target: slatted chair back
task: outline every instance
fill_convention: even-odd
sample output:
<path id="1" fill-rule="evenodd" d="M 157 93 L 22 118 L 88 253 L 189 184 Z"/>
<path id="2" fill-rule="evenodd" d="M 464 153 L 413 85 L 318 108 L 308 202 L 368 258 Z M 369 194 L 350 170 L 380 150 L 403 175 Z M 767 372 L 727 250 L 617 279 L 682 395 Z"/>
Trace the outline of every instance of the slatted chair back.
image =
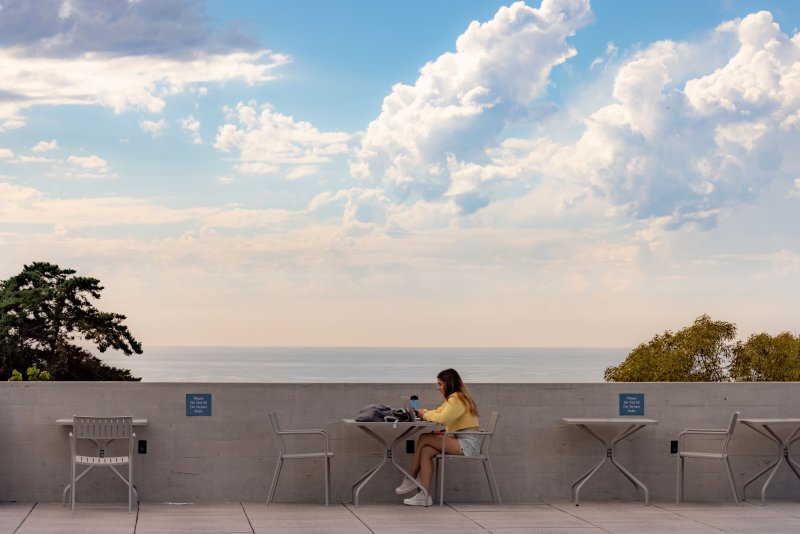
<path id="1" fill-rule="evenodd" d="M 128 416 L 116 417 L 101 417 L 73 416 L 73 435 L 78 439 L 104 440 L 117 439 L 125 439 L 130 438 L 133 434 L 133 430 L 132 417 Z"/>

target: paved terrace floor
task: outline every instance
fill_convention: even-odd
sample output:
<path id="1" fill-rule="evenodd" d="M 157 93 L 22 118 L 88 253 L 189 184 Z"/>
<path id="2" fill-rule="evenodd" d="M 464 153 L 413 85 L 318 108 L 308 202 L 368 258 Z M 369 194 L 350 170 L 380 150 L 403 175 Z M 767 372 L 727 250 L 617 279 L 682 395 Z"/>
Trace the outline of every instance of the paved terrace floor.
<path id="1" fill-rule="evenodd" d="M 738 505 L 722 503 L 650 504 L 611 502 L 583 503 L 578 507 L 566 502 L 503 505 L 449 504 L 444 507 L 408 507 L 398 504 L 364 504 L 357 508 L 349 504 L 335 504 L 330 506 L 299 504 L 229 503 L 196 504 L 141 503 L 137 512 L 127 513 L 127 505 L 103 504 L 80 504 L 74 515 L 59 503 L 0 503 L 0 534 L 101 533 L 115 534 L 194 533 L 340 533 L 344 534 L 373 533 L 484 533 L 507 534 L 536 533 L 565 534 L 624 533 L 708 534 L 715 533 L 800 533 L 800 502 L 768 502 L 766 507 L 753 503 Z"/>

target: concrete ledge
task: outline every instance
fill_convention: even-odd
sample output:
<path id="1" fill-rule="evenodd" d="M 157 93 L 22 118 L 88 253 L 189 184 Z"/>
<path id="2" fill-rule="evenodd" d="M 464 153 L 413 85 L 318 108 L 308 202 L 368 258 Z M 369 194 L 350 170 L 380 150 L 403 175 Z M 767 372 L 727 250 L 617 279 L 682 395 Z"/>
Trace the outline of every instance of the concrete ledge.
<path id="1" fill-rule="evenodd" d="M 265 502 L 279 447 L 266 416 L 270 410 L 278 412 L 285 427 L 323 427 L 330 432 L 333 450 L 333 500 L 349 503 L 352 483 L 379 459 L 378 445 L 358 429 L 343 425 L 340 419 L 353 417 L 363 405 L 375 402 L 402 405 L 401 396 L 418 393 L 422 407 L 440 403 L 432 384 L 55 383 L 53 383 L 0 383 L 0 492 L 0 501 L 59 501 L 69 473 L 67 428 L 54 425 L 56 419 L 74 415 L 130 415 L 149 419 L 148 427 L 137 429 L 137 439 L 147 440 L 147 453 L 134 455 L 135 481 L 144 502 Z M 684 427 L 723 427 L 734 409 L 749 417 L 800 417 L 800 383 L 703 384 L 667 383 L 625 384 L 474 384 L 470 386 L 484 416 L 494 409 L 502 415 L 493 449 L 494 464 L 501 493 L 505 502 L 569 501 L 572 482 L 603 457 L 603 448 L 586 434 L 560 421 L 564 417 L 617 417 L 620 393 L 642 393 L 645 400 L 644 415 L 660 421 L 621 443 L 617 457 L 649 487 L 653 502 L 669 502 L 675 498 L 675 459 L 668 446 Z M 278 487 L 277 502 L 322 503 L 322 465 L 313 460 L 287 464 Z M 775 458 L 775 446 L 741 424 L 730 448 L 737 487 Z M 688 461 L 686 500 L 731 501 L 723 467 L 715 461 Z M 460 466 L 448 471 L 446 497 L 454 502 L 490 502 L 490 494 L 480 465 Z M 634 489 L 622 475 L 610 468 L 605 468 L 581 490 L 581 502 L 634 499 Z M 79 485 L 79 502 L 126 502 L 124 488 L 110 472 L 91 472 Z M 392 491 L 399 481 L 396 471 L 386 468 L 361 493 L 363 502 L 402 502 Z M 800 500 L 800 482 L 783 466 L 769 487 L 768 499 Z M 212 416 L 186 417 L 185 397 L 189 393 L 206 393 L 212 396 Z M 400 463 L 411 461 L 404 449 L 396 452 Z M 756 500 L 758 489 L 754 485 L 748 498 Z"/>

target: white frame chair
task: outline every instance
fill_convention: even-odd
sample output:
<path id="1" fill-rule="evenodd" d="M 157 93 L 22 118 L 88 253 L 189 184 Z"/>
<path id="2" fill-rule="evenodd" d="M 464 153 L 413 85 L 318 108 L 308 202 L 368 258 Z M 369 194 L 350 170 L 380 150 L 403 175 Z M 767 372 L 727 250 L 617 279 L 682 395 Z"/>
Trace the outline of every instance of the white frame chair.
<path id="1" fill-rule="evenodd" d="M 729 483 L 734 496 L 735 504 L 739 504 L 739 500 L 733 476 L 727 450 L 737 422 L 740 412 L 733 412 L 730 419 L 728 427 L 723 429 L 686 429 L 680 433 L 678 441 L 677 464 L 677 478 L 676 503 L 683 503 L 684 495 L 684 462 L 686 458 L 713 459 L 722 459 L 725 465 Z M 720 452 L 697 452 L 684 450 L 686 436 L 714 436 L 718 438 L 722 438 L 722 444 Z"/>
<path id="2" fill-rule="evenodd" d="M 492 410 L 487 424 L 485 430 L 448 432 L 442 435 L 442 452 L 434 458 L 437 462 L 439 502 L 439 506 L 443 506 L 444 498 L 445 466 L 445 461 L 453 459 L 458 460 L 474 460 L 481 461 L 486 475 L 492 497 L 494 503 L 502 505 L 502 501 L 496 481 L 489 453 L 495 430 L 500 417 L 498 412 Z M 445 450 L 445 440 L 446 436 L 457 437 L 461 435 L 474 435 L 479 436 L 480 444 L 480 454 L 476 456 L 452 455 L 446 455 Z"/>
<path id="3" fill-rule="evenodd" d="M 281 472 L 284 460 L 293 459 L 311 459 L 322 458 L 324 462 L 325 504 L 327 507 L 330 503 L 331 487 L 330 464 L 333 453 L 330 449 L 328 434 L 325 430 L 319 429 L 305 429 L 285 430 L 281 429 L 277 416 L 274 412 L 270 412 L 269 415 L 272 426 L 280 441 L 281 447 L 275 471 L 268 496 L 267 506 L 272 503 L 275 495 L 279 476 Z M 320 435 L 323 437 L 324 451 L 320 452 L 292 453 L 287 453 L 287 444 L 285 438 L 288 435 L 298 436 L 301 435 Z"/>
<path id="4" fill-rule="evenodd" d="M 74 415 L 72 429 L 70 433 L 71 453 L 70 504 L 71 511 L 75 512 L 76 498 L 76 483 L 95 467 L 108 467 L 128 486 L 128 496 L 129 512 L 133 511 L 134 495 L 136 491 L 133 484 L 133 455 L 135 435 L 131 416 L 107 417 L 80 416 Z M 109 443 L 115 440 L 128 440 L 128 456 L 105 456 L 105 451 Z M 96 455 L 77 454 L 78 440 L 88 440 L 93 442 L 97 449 Z M 128 474 L 127 478 L 117 470 L 118 466 L 128 465 Z M 88 466 L 76 477 L 76 465 L 83 465 Z M 138 494 L 136 500 L 138 504 Z"/>

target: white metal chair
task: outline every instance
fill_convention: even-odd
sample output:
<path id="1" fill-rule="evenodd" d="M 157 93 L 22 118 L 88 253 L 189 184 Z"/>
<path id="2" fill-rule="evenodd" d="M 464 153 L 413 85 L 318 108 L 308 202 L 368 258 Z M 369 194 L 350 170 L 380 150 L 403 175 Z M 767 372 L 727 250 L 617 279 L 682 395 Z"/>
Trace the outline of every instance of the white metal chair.
<path id="1" fill-rule="evenodd" d="M 330 464 L 333 453 L 330 449 L 328 434 L 325 430 L 319 429 L 308 429 L 282 430 L 275 412 L 270 412 L 269 416 L 273 429 L 280 439 L 281 449 L 270 489 L 267 503 L 268 505 L 273 502 L 279 476 L 281 472 L 284 460 L 293 459 L 315 459 L 320 458 L 324 460 L 325 505 L 329 505 L 331 492 L 330 471 Z M 324 450 L 320 452 L 310 452 L 288 453 L 287 450 L 286 436 L 298 436 L 300 435 L 321 435 L 323 439 Z"/>
<path id="2" fill-rule="evenodd" d="M 680 433 L 678 441 L 677 464 L 677 480 L 676 503 L 682 502 L 684 498 L 684 462 L 686 458 L 713 459 L 720 459 L 724 462 L 729 482 L 736 504 L 740 504 L 733 477 L 727 450 L 739 416 L 740 412 L 734 412 L 731 416 L 728 427 L 721 429 L 686 429 Z M 720 452 L 697 452 L 685 450 L 685 446 L 684 438 L 687 436 L 712 436 L 722 440 Z"/>
<path id="3" fill-rule="evenodd" d="M 128 486 L 128 496 L 129 512 L 133 512 L 134 495 L 136 491 L 133 484 L 133 452 L 135 433 L 133 432 L 132 417 L 103 417 L 73 416 L 73 429 L 70 433 L 71 451 L 70 505 L 71 511 L 75 512 L 76 494 L 76 483 L 95 467 L 108 467 Z M 110 442 L 116 440 L 128 440 L 127 456 L 106 456 L 105 452 Z M 96 445 L 96 455 L 78 454 L 78 440 L 90 440 Z M 128 476 L 126 477 L 118 471 L 116 467 L 128 465 Z M 78 465 L 88 466 L 76 477 L 76 469 Z"/>
<path id="4" fill-rule="evenodd" d="M 493 501 L 498 504 L 502 505 L 500 494 L 498 489 L 489 454 L 491 444 L 499 417 L 499 412 L 493 411 L 490 415 L 487 426 L 484 430 L 451 432 L 443 435 L 443 441 L 442 452 L 434 458 L 437 463 L 439 483 L 438 487 L 440 506 L 443 506 L 444 498 L 445 464 L 447 460 L 474 460 L 481 461 L 486 475 Z M 457 437 L 461 435 L 477 435 L 480 440 L 480 454 L 476 456 L 452 455 L 447 455 L 444 451 L 444 440 L 445 436 Z"/>

